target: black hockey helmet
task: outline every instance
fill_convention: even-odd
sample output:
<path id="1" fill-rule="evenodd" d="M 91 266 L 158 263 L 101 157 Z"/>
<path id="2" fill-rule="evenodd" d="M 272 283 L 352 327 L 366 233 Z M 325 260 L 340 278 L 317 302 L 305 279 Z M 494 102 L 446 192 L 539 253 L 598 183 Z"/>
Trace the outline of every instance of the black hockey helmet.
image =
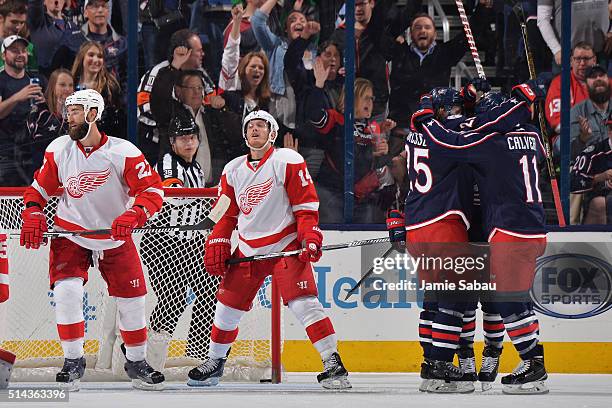
<path id="1" fill-rule="evenodd" d="M 190 113 L 186 112 L 177 112 L 172 118 L 170 122 L 168 130 L 168 134 L 169 138 L 173 138 L 179 136 L 195 134 L 200 138 L 200 132 L 199 127 Z"/>

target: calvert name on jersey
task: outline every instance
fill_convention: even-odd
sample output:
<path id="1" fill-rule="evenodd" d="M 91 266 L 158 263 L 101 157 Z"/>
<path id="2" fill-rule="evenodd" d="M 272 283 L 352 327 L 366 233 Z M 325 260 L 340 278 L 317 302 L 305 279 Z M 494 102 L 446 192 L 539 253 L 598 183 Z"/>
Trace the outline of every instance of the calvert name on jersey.
<path id="1" fill-rule="evenodd" d="M 163 190 L 160 177 L 148 163 L 138 148 L 128 141 L 103 134 L 99 145 L 88 152 L 79 142 L 72 141 L 68 135 L 57 138 L 46 148 L 43 164 L 35 174 L 33 184 L 24 192 L 24 202 L 38 202 L 43 208 L 51 195 L 62 185 L 64 189 L 60 197 L 54 221 L 56 230 L 86 230 L 109 229 L 115 219 L 133 205 L 142 205 L 151 216 L 158 211 L 163 204 Z M 83 247 L 92 250 L 103 250 L 119 247 L 124 242 L 111 240 L 109 234 L 84 237 L 76 236 L 67 238 Z"/>
<path id="2" fill-rule="evenodd" d="M 318 224 L 318 213 L 319 203 L 315 188 L 303 158 L 298 152 L 284 148 L 270 148 L 255 169 L 244 154 L 228 163 L 223 170 L 220 186 L 220 194 L 226 194 L 231 200 L 230 206 L 211 234 L 213 238 L 221 237 L 229 238 L 234 227 L 238 224 L 239 241 L 238 248 L 243 255 L 248 256 L 280 251 L 298 239 L 300 232 Z"/>

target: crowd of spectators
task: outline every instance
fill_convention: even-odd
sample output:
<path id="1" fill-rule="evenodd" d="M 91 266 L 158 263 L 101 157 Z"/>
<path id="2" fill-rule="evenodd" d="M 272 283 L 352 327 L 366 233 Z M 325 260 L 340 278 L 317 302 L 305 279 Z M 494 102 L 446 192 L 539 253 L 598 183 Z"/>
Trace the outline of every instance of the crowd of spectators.
<path id="1" fill-rule="evenodd" d="M 427 0 L 355 0 L 355 66 L 345 67 L 346 35 L 345 8 L 343 0 L 139 0 L 139 86 L 137 92 L 138 132 L 137 143 L 149 161 L 155 163 L 172 149 L 167 130 L 174 116 L 191 115 L 199 132 L 199 146 L 196 156 L 207 186 L 215 186 L 225 163 L 246 152 L 241 128 L 242 118 L 256 108 L 266 109 L 278 120 L 281 130 L 278 145 L 298 150 L 304 156 L 322 201 L 322 222 L 343 222 L 344 136 L 344 78 L 348 68 L 354 72 L 355 162 L 355 223 L 383 222 L 386 208 L 397 206 L 406 192 L 399 158 L 410 118 L 421 95 L 438 86 L 449 86 L 453 67 L 469 55 L 467 39 L 460 28 L 444 42 L 438 18 L 427 14 Z M 99 128 L 111 135 L 127 139 L 127 0 L 0 0 L 0 180 L 0 186 L 28 185 L 48 143 L 66 131 L 62 101 L 75 89 L 93 88 L 104 96 L 106 108 Z M 528 0 L 515 3 L 501 0 L 466 0 L 466 9 L 484 64 L 502 90 L 529 77 L 517 9 L 519 5 L 524 12 L 537 74 L 557 75 L 561 68 L 561 0 Z M 571 124 L 568 134 L 573 162 L 584 150 L 608 138 L 607 125 L 612 110 L 608 72 L 612 72 L 612 33 L 606 0 L 572 1 Z M 544 109 L 557 154 L 560 146 L 560 76 L 552 79 Z M 578 192 L 572 195 L 572 222 L 590 221 L 584 211 L 589 205 Z"/>

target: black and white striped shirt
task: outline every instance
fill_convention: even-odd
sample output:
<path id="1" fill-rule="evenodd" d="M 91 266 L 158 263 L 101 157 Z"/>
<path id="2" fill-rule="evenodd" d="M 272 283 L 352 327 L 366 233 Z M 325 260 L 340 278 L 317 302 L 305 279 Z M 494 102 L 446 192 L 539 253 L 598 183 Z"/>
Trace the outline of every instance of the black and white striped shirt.
<path id="1" fill-rule="evenodd" d="M 205 183 L 204 176 L 200 164 L 194 159 L 190 164 L 177 155 L 172 152 L 164 154 L 162 159 L 157 163 L 156 168 L 161 178 L 164 187 L 205 188 Z"/>

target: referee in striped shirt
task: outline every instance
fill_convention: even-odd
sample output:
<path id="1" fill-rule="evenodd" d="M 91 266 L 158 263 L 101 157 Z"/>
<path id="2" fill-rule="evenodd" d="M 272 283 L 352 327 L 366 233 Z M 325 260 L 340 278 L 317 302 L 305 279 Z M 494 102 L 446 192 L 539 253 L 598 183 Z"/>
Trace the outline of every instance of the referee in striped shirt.
<path id="1" fill-rule="evenodd" d="M 193 306 L 187 339 L 186 356 L 201 360 L 205 359 L 208 352 L 208 341 L 214 316 L 215 296 L 219 283 L 219 278 L 205 273 L 203 266 L 205 235 L 197 231 L 188 231 L 175 234 L 145 234 L 141 242 L 142 260 L 147 269 L 151 286 L 157 297 L 157 302 L 150 316 L 148 348 L 152 366 L 160 370 L 164 368 L 168 346 L 180 318 L 189 304 L 193 302 Z M 199 128 L 188 111 L 178 111 L 171 120 L 168 133 L 172 151 L 165 154 L 156 166 L 165 187 L 203 188 L 205 184 L 203 173 L 199 163 L 195 159 L 199 144 Z M 174 198 L 165 201 L 164 208 L 154 221 L 156 226 L 172 226 L 178 224 L 194 224 L 202 220 L 198 218 L 206 215 L 201 209 L 202 201 L 190 198 Z"/>

